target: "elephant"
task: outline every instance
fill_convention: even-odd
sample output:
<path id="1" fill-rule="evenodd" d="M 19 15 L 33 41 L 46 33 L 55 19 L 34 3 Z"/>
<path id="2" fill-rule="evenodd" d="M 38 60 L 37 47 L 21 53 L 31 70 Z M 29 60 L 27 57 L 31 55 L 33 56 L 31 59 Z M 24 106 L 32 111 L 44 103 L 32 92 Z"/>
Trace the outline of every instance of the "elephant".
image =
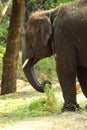
<path id="1" fill-rule="evenodd" d="M 71 2 L 60 6 L 50 10 L 43 11 L 39 11 L 32 13 L 31 14 L 27 23 L 27 27 L 25 31 L 22 54 L 22 67 L 26 77 L 30 83 L 36 90 L 40 92 L 44 92 L 44 88 L 45 84 L 50 83 L 50 81 L 46 80 L 41 83 L 38 81 L 36 77 L 33 69 L 35 64 L 40 60 L 44 58 L 49 57 L 55 54 L 56 65 L 56 69 L 59 81 L 62 89 L 62 93 L 64 101 L 63 108 L 62 106 L 62 111 L 75 111 L 80 109 L 80 107 L 77 101 L 76 94 L 77 96 L 76 89 L 76 76 L 78 79 L 79 83 L 80 83 L 83 94 L 87 97 L 87 0 L 78 0 L 80 1 Z"/>

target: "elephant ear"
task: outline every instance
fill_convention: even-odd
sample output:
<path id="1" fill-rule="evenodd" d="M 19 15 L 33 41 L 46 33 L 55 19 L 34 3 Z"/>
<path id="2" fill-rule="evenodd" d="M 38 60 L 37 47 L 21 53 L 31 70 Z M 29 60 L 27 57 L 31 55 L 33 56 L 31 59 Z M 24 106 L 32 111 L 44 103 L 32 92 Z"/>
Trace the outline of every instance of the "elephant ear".
<path id="1" fill-rule="evenodd" d="M 46 47 L 48 43 L 48 41 L 49 39 L 52 34 L 52 28 L 50 19 L 48 17 L 44 17 L 46 18 L 42 19 L 41 30 L 41 36 L 42 42 Z"/>

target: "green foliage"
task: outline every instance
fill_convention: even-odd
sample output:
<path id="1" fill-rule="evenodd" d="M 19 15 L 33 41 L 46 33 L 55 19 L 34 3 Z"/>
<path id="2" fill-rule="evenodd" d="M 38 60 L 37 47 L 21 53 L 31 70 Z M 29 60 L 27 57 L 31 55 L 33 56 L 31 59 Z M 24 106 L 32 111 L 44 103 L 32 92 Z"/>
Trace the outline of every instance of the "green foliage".
<path id="1" fill-rule="evenodd" d="M 58 103 L 60 107 L 61 105 L 59 104 L 61 103 L 56 102 L 55 95 L 53 89 L 49 89 L 50 86 L 48 85 L 46 85 L 45 92 L 42 96 L 40 93 L 36 92 L 29 93 L 27 92 L 16 93 L 2 96 L 0 96 L 0 107 L 1 105 L 0 114 L 0 123 L 12 123 L 18 120 L 20 120 L 24 118 L 34 117 L 41 116 L 47 116 L 56 114 L 60 114 L 61 113 L 60 108 L 59 109 L 57 103 Z"/>
<path id="2" fill-rule="evenodd" d="M 0 79 L 1 81 L 2 69 L 2 60 L 5 50 L 5 49 L 1 44 L 0 46 Z"/>
<path id="3" fill-rule="evenodd" d="M 38 62 L 35 66 L 35 70 L 36 74 L 40 81 L 42 81 L 46 79 L 51 79 L 49 80 L 53 79 L 51 80 L 56 80 L 56 65 L 55 60 L 53 55 L 52 57 L 46 58 Z"/>
<path id="4" fill-rule="evenodd" d="M 3 10 L 5 4 L 3 2 L 2 4 L 0 0 L 0 9 Z"/>
<path id="5" fill-rule="evenodd" d="M 46 85 L 44 91 L 45 91 L 45 95 L 44 96 L 46 97 L 42 98 L 36 99 L 31 102 L 29 106 L 29 110 L 32 111 L 36 111 L 41 112 L 37 114 L 43 113 L 43 114 L 47 113 L 45 114 L 49 113 L 50 115 L 50 112 L 55 113 L 56 111 L 57 110 L 58 110 L 57 102 L 55 96 L 54 92 L 51 85 Z"/>
<path id="6" fill-rule="evenodd" d="M 58 109 L 57 102 L 55 96 L 54 91 L 52 87 L 52 85 L 47 84 L 45 87 L 45 96 L 46 98 L 45 105 L 47 108 L 49 110 L 53 112 Z"/>
<path id="7" fill-rule="evenodd" d="M 0 46 L 1 44 L 4 48 L 6 45 L 6 43 L 8 31 L 9 21 L 9 17 L 5 16 L 0 24 Z"/>
<path id="8" fill-rule="evenodd" d="M 30 12 L 32 10 L 36 11 L 34 10 L 39 10 L 46 9 L 44 10 L 54 8 L 56 5 L 57 0 L 41 0 L 43 1 L 35 0 L 27 0 L 27 7 L 30 7 Z"/>
<path id="9" fill-rule="evenodd" d="M 74 0 L 42 0 L 42 1 L 39 1 L 39 0 L 27 0 L 27 4 L 30 7 L 30 11 L 31 11 L 31 8 L 32 8 L 32 10 L 43 10 L 44 9 L 44 10 L 51 9 L 61 4 L 61 3 L 66 3 L 66 2 L 74 1 Z M 32 7 L 31 7 L 32 6 Z"/>
<path id="10" fill-rule="evenodd" d="M 4 28 L 0 28 L 0 37 L 1 37 L 6 34 L 7 34 L 7 30 Z M 3 24 L 2 26 L 4 26 Z"/>
<path id="11" fill-rule="evenodd" d="M 41 99 L 36 99 L 31 102 L 29 106 L 29 109 L 30 111 L 35 110 L 40 110 L 38 111 L 42 110 L 45 110 L 44 103 L 45 105 L 45 99 L 43 98 L 39 98 Z"/>
<path id="12" fill-rule="evenodd" d="M 56 87 L 54 92 L 53 88 L 49 89 L 50 86 L 48 85 L 46 85 L 45 92 L 44 94 L 41 94 L 37 92 L 29 92 L 31 91 L 24 92 L 24 91 L 20 93 L 8 94 L 9 95 L 0 96 L 0 127 L 2 123 L 3 125 L 14 123 L 20 120 L 26 119 L 26 120 L 31 117 L 46 116 L 53 116 L 57 115 L 60 119 L 60 116 L 63 116 L 63 114 L 61 114 L 61 108 L 63 104 L 63 100 L 58 96 L 61 94 L 59 90 L 57 92 L 57 88 Z M 82 108 L 85 108 L 86 103 L 86 98 L 84 98 L 82 94 L 80 94 L 78 100 Z M 83 112 L 83 117 L 87 112 L 87 108 L 77 112 L 81 115 Z M 70 114 L 68 111 L 67 116 L 67 118 Z M 74 114 L 73 112 L 72 116 Z M 76 114 L 75 112 L 75 114 L 74 117 Z M 66 116 L 65 117 L 66 119 Z M 70 117 L 71 119 L 71 116 Z"/>
<path id="13" fill-rule="evenodd" d="M 2 59 L 3 55 L 5 51 L 5 48 L 0 45 L 0 62 Z"/>
<path id="14" fill-rule="evenodd" d="M 48 109 L 48 105 L 46 103 L 47 98 L 45 94 L 43 97 L 38 93 L 30 93 L 32 94 L 24 92 L 23 93 L 19 93 L 11 94 L 3 96 L 0 96 L 0 107 L 1 105 L 0 114 L 0 124 L 3 123 L 7 124 L 9 123 L 13 123 L 18 120 L 20 120 L 24 118 L 35 117 L 39 116 L 43 116 L 52 115 L 54 113 L 58 113 L 56 114 L 60 113 L 60 109 L 56 111 L 51 109 Z"/>
<path id="15" fill-rule="evenodd" d="M 58 0 L 56 4 L 56 6 L 60 5 L 61 4 L 71 2 L 76 0 Z"/>
<path id="16" fill-rule="evenodd" d="M 55 0 L 48 0 L 43 3 L 45 4 L 42 4 L 42 9 L 46 9 L 44 10 L 48 9 L 51 9 L 55 7 L 56 5 L 56 4 Z M 58 0 L 56 0 L 56 1 L 57 1 Z"/>
<path id="17" fill-rule="evenodd" d="M 9 23 L 9 16 L 6 14 L 3 18 L 1 22 L 0 23 L 0 45 L 4 46 L 5 48 L 6 44 L 7 36 Z M 0 10 L 2 11 L 4 8 L 6 4 L 5 2 L 1 3 L 0 4 Z M 10 5 L 10 9 L 11 7 L 12 2 Z"/>

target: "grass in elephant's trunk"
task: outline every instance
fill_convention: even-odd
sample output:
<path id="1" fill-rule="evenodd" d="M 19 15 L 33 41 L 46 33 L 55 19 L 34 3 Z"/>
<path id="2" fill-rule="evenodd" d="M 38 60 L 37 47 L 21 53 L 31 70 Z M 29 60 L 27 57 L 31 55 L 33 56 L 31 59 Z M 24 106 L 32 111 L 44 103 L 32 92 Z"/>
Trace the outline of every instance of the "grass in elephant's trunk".
<path id="1" fill-rule="evenodd" d="M 30 111 L 39 111 L 37 110 L 41 111 L 45 111 L 46 113 L 50 113 L 48 112 L 52 113 L 56 113 L 58 109 L 58 104 L 53 90 L 53 86 L 51 85 L 45 85 L 44 92 L 44 97 L 39 99 L 37 99 L 31 102 L 29 107 L 30 109 Z"/>
<path id="2" fill-rule="evenodd" d="M 45 90 L 44 88 L 45 94 L 46 99 L 45 104 L 48 110 L 49 109 L 50 111 L 54 111 L 58 109 L 58 107 L 57 103 L 53 89 L 53 86 L 51 85 L 45 85 Z"/>

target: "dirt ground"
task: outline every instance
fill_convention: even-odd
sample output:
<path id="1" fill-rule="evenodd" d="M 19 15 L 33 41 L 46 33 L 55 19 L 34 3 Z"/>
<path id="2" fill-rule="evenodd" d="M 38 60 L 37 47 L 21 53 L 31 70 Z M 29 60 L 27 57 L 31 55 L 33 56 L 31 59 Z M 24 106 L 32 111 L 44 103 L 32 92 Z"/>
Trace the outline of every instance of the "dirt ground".
<path id="1" fill-rule="evenodd" d="M 74 114 L 73 118 L 72 116 L 67 117 L 67 113 L 63 113 L 65 114 L 61 115 L 61 117 L 57 116 L 53 117 L 39 117 L 31 118 L 27 120 L 24 120 L 16 123 L 16 124 L 8 126 L 0 126 L 0 130 L 20 130 L 18 129 L 23 130 L 87 130 L 87 115 L 84 119 L 80 114 Z"/>
<path id="2" fill-rule="evenodd" d="M 47 116 L 41 117 L 34 117 L 19 121 L 12 125 L 5 125 L 7 126 L 2 125 L 0 126 L 0 130 L 20 130 L 18 129 L 23 130 L 87 130 L 87 112 L 83 112 L 84 111 L 80 112 L 72 112 L 68 113 L 70 112 L 65 112 L 59 115 L 49 116 L 45 117 Z M 25 83 L 23 81 L 19 80 L 17 82 L 18 91 L 22 91 L 22 88 L 24 91 L 24 87 L 19 88 L 18 86 L 20 86 L 21 83 L 23 85 L 21 86 L 25 85 Z M 26 88 L 25 86 L 25 91 L 27 91 L 27 86 Z M 83 97 L 80 97 L 85 99 L 83 95 L 81 96 Z M 26 82 L 26 85 L 26 86 L 28 85 Z M 32 92 L 32 89 L 31 90 Z"/>
<path id="3" fill-rule="evenodd" d="M 63 128 L 63 126 L 61 124 L 57 123 L 58 119 L 57 121 L 57 116 L 56 118 L 48 117 L 39 117 L 41 118 L 36 118 L 26 121 L 21 121 L 16 124 L 12 126 L 10 126 L 6 127 L 8 126 L 4 127 L 2 126 L 0 129 L 1 130 L 20 130 L 18 129 L 23 130 L 62 130 Z"/>

